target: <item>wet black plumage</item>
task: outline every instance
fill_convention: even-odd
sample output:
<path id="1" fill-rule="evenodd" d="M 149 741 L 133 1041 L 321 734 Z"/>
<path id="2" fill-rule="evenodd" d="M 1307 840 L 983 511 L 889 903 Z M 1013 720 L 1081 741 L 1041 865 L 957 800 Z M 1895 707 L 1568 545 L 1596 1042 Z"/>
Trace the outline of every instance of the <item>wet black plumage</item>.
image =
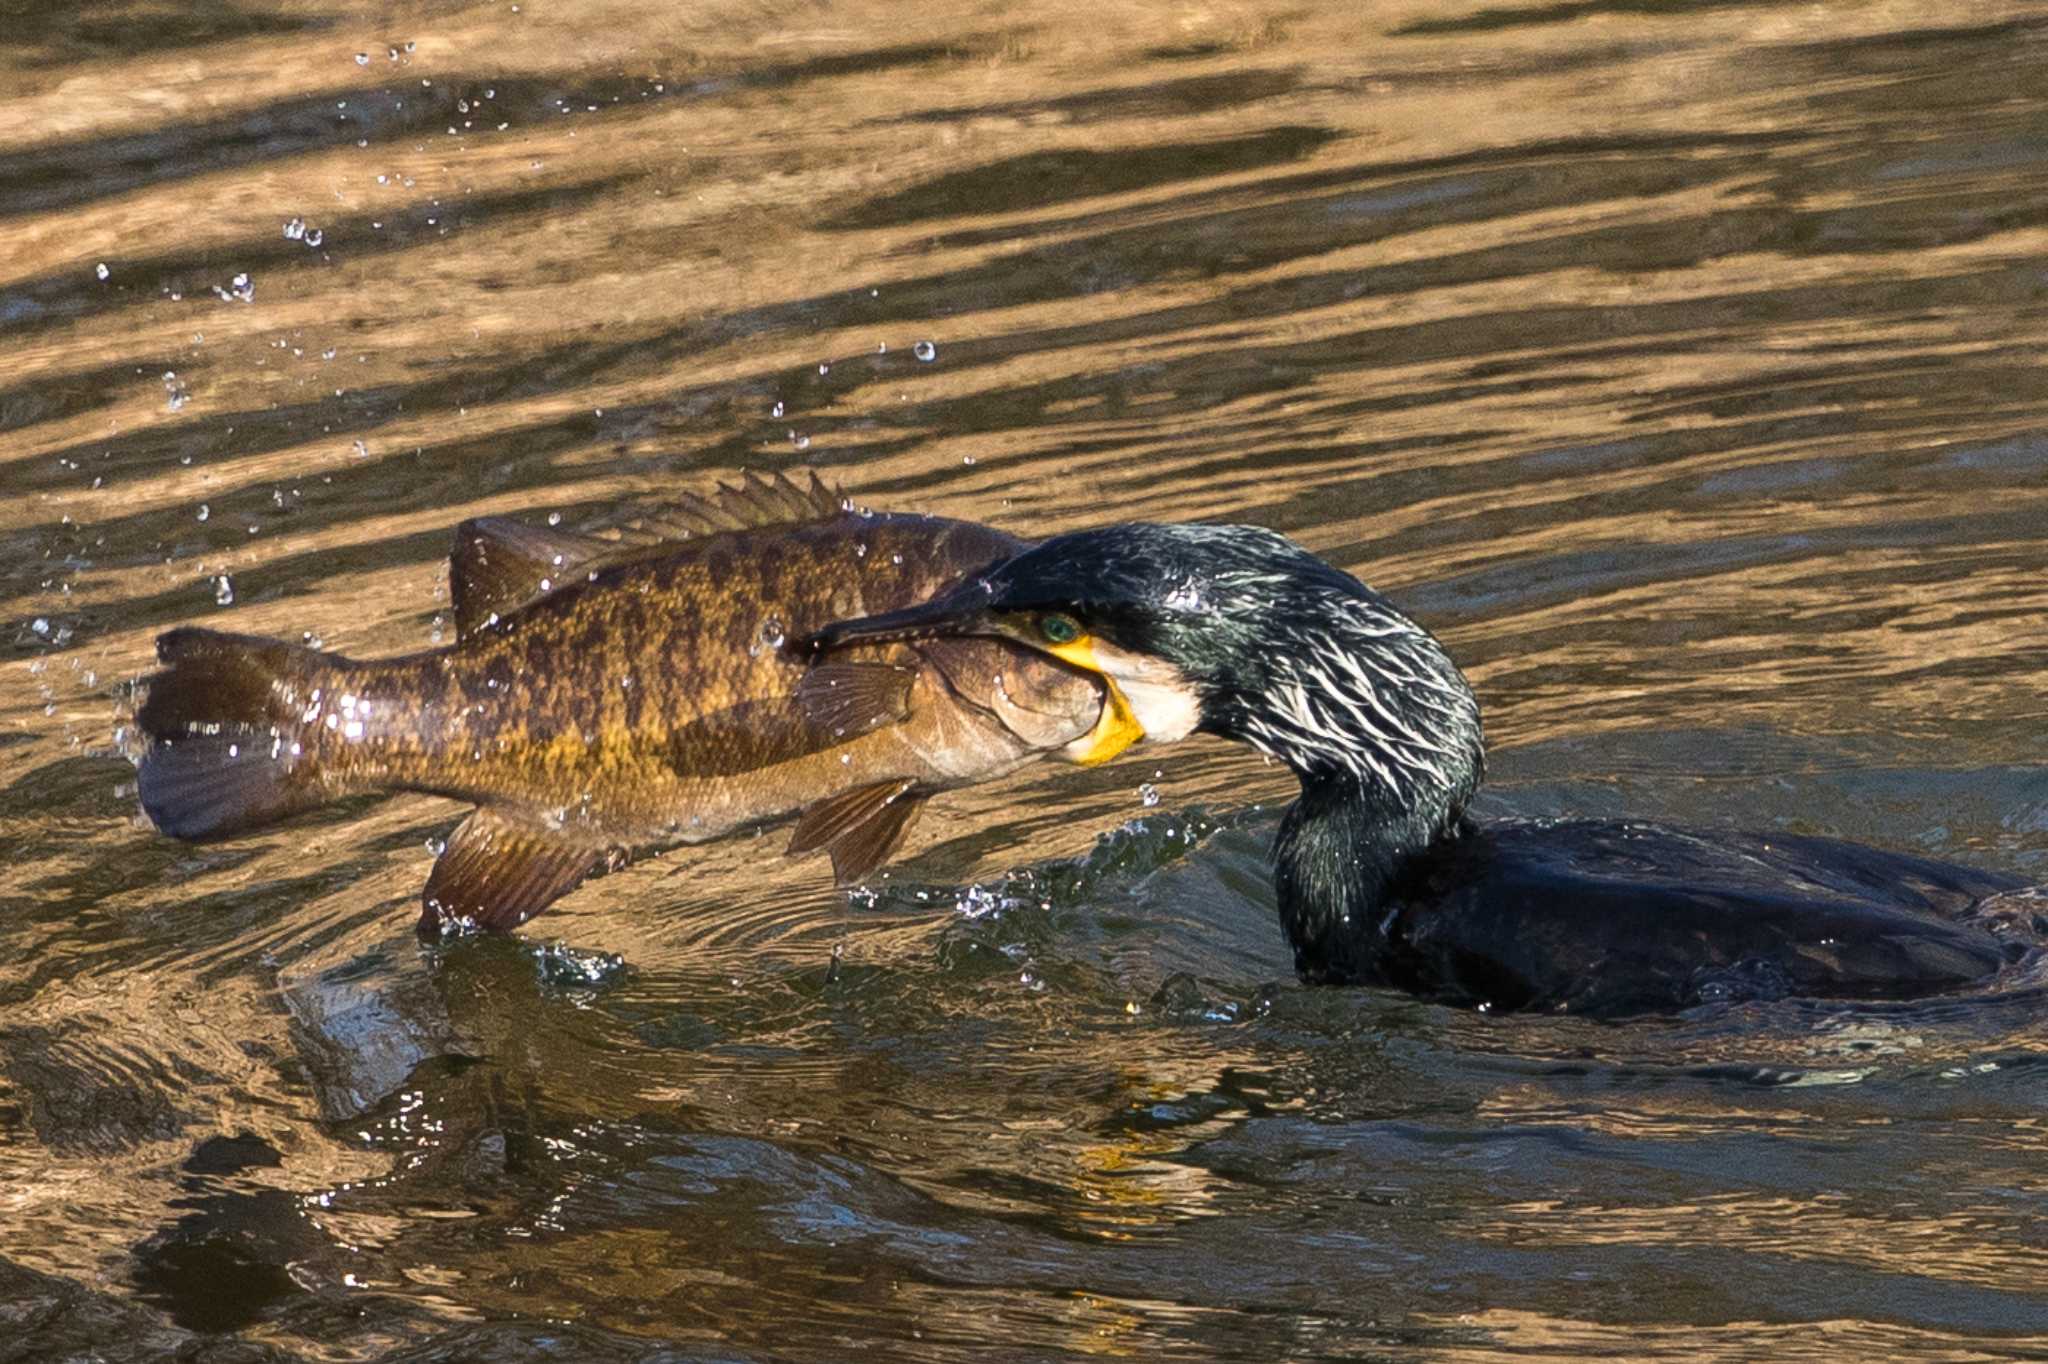
<path id="1" fill-rule="evenodd" d="M 1277 903 L 1301 976 L 1312 983 L 1389 985 L 1442 1001 L 1501 1009 L 1547 1008 L 1609 1016 L 1677 1009 L 1715 1000 L 1793 995 L 1866 999 L 1908 999 L 1958 988 L 1993 974 L 2038 944 L 1972 922 L 1974 905 L 2023 884 L 2013 878 L 1830 839 L 1688 832 L 1639 823 L 1478 823 L 1465 813 L 1485 774 L 1477 698 L 1438 640 L 1371 589 L 1274 532 L 1243 526 L 1125 524 L 1049 538 L 924 606 L 827 627 L 814 643 L 938 633 L 986 633 L 1043 643 L 1052 614 L 1079 626 L 1095 666 L 1114 681 L 1188 699 L 1197 730 L 1249 743 L 1291 767 L 1302 791 L 1283 819 L 1275 846 Z"/>

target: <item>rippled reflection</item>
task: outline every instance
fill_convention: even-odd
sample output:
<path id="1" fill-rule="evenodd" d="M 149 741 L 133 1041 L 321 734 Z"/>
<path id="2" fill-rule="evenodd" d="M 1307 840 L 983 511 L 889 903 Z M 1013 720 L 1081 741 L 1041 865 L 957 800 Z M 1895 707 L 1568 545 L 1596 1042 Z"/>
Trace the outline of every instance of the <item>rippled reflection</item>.
<path id="1" fill-rule="evenodd" d="M 2048 20 L 2027 3 L 1938 11 L 1752 3 L 1180 8 L 775 8 L 529 3 L 488 7 L 47 6 L 9 15 L 0 114 L 0 739 L 0 1300 L 43 1356 L 171 1357 L 220 1332 L 284 1357 L 640 1360 L 663 1341 L 711 1359 L 843 1359 L 856 1344 L 907 1357 L 1410 1358 L 1834 1355 L 2007 1358 L 2048 1351 L 2042 980 L 1902 1009 L 1756 1005 L 1622 1027 L 1449 1013 L 1383 994 L 1298 989 L 1274 921 L 1264 851 L 1290 782 L 1246 753 L 1202 740 L 1089 771 L 1038 769 L 934 802 L 905 866 L 850 904 L 769 835 L 642 861 L 578 890 L 522 940 L 415 945 L 413 896 L 457 807 L 420 798 L 337 807 L 278 833 L 195 849 L 141 827 L 116 726 L 157 631 L 188 620 L 370 655 L 419 648 L 452 631 L 442 565 L 450 526 L 474 514 L 584 515 L 740 468 L 821 470 L 870 502 L 1043 533 L 1116 516 L 1260 521 L 1358 571 L 1442 633 L 1480 688 L 1495 749 L 1488 809 L 1838 833 L 2048 879 L 2048 785 L 2039 762 L 2048 653 L 2048 334 Z"/>

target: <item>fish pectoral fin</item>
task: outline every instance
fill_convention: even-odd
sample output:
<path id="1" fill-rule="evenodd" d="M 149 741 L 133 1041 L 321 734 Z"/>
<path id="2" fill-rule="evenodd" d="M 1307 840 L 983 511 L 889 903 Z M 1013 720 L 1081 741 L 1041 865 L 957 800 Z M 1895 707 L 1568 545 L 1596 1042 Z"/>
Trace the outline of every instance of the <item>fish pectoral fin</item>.
<path id="1" fill-rule="evenodd" d="M 908 718 L 915 673 L 911 668 L 879 663 L 825 662 L 808 669 L 793 693 L 810 724 L 822 735 L 835 740 L 850 739 Z"/>
<path id="2" fill-rule="evenodd" d="M 571 841 L 556 833 L 509 820 L 489 808 L 479 808 L 454 830 L 435 863 L 423 894 L 419 935 L 437 938 L 446 924 L 467 918 L 488 931 L 507 932 L 540 912 L 572 888 L 604 857 L 604 849 Z"/>
<path id="3" fill-rule="evenodd" d="M 531 526 L 499 516 L 466 520 L 457 526 L 450 561 L 450 589 L 459 637 L 467 636 L 495 616 L 504 616 L 564 583 L 581 577 L 594 562 L 620 555 L 621 545 L 590 536 Z"/>
<path id="4" fill-rule="evenodd" d="M 877 783 L 843 792 L 812 804 L 801 816 L 787 851 L 792 857 L 824 848 L 831 854 L 837 884 L 847 884 L 861 879 L 885 862 L 899 845 L 925 803 L 926 796 L 913 792 L 910 780 Z"/>

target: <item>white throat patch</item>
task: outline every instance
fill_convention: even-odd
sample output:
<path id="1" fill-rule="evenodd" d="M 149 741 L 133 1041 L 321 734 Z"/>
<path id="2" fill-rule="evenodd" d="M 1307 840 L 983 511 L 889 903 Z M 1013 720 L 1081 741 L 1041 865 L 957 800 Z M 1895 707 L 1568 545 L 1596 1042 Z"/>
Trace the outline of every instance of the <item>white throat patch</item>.
<path id="1" fill-rule="evenodd" d="M 1163 660 L 1125 651 L 1097 637 L 1092 643 L 1095 666 L 1117 683 L 1148 742 L 1172 742 L 1189 736 L 1201 720 L 1199 693 L 1177 667 Z"/>

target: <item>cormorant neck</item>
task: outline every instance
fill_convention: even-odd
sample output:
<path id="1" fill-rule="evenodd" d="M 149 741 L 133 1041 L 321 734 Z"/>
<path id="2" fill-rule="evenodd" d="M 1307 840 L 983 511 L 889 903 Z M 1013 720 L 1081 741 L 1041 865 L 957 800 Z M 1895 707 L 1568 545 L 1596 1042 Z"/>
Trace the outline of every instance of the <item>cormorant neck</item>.
<path id="1" fill-rule="evenodd" d="M 1373 983 L 1380 974 L 1374 965 L 1386 949 L 1383 920 L 1391 908 L 1389 890 L 1410 860 L 1455 832 L 1461 822 L 1463 797 L 1452 803 L 1447 792 L 1400 793 L 1381 783 L 1345 774 L 1303 775 L 1301 796 L 1284 815 L 1275 847 L 1275 869 L 1279 914 L 1295 954 L 1297 972 L 1310 983 Z"/>

